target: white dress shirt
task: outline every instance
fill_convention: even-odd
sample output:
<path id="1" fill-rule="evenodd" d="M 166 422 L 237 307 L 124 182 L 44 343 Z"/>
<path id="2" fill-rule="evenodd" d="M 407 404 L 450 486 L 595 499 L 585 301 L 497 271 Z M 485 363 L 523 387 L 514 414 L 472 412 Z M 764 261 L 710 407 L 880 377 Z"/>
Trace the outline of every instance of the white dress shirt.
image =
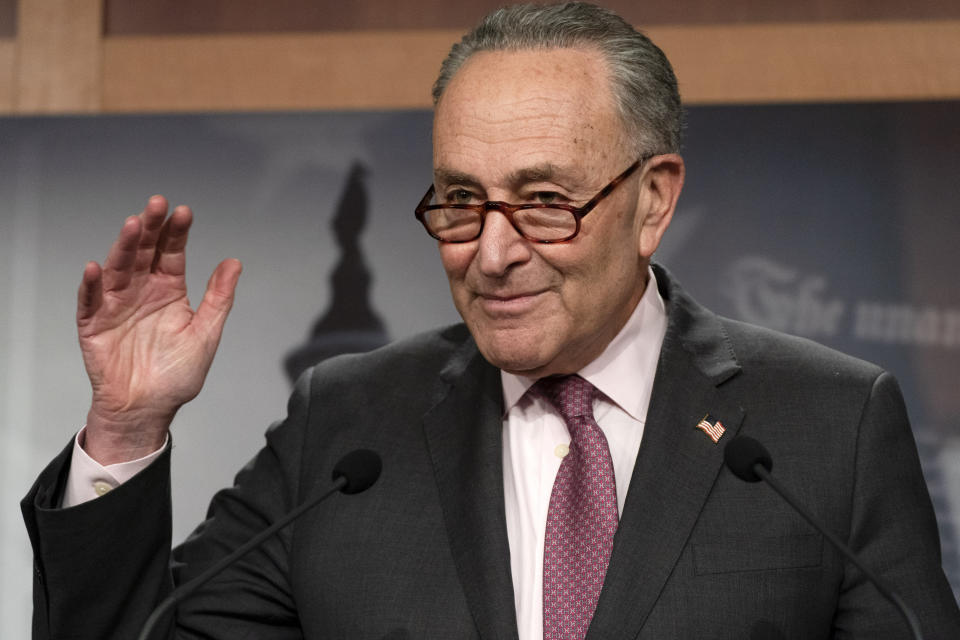
<path id="1" fill-rule="evenodd" d="M 101 496 L 125 482 L 144 469 L 163 451 L 169 440 L 169 434 L 161 448 L 141 458 L 135 460 L 103 466 L 87 454 L 82 446 L 85 431 L 85 427 L 77 433 L 72 453 L 70 468 L 61 507 L 65 508 L 77 505 Z"/>
<path id="2" fill-rule="evenodd" d="M 539 398 L 524 394 L 537 380 L 501 372 L 505 413 L 503 417 L 503 460 L 506 519 L 520 640 L 542 640 L 542 575 L 545 528 L 550 496 L 555 477 L 571 439 L 562 418 L 554 408 Z M 643 296 L 625 325 L 600 356 L 577 373 L 603 392 L 594 402 L 594 416 L 608 441 L 615 474 L 618 512 L 622 513 L 628 487 L 641 441 L 661 346 L 666 330 L 666 311 L 652 271 L 648 269 L 648 282 Z M 70 507 L 100 496 L 124 482 L 149 465 L 166 446 L 140 459 L 102 467 L 82 450 L 83 430 L 77 435 L 62 507 Z"/>
<path id="3" fill-rule="evenodd" d="M 551 405 L 535 395 L 525 393 L 537 380 L 501 372 L 505 412 L 503 419 L 503 457 L 506 521 L 511 557 L 511 567 L 520 640 L 542 640 L 542 578 L 545 529 L 550 497 L 556 475 L 570 442 L 570 436 L 562 417 Z M 625 325 L 601 355 L 578 373 L 603 393 L 593 402 L 594 416 L 609 443 L 615 476 L 618 510 L 621 514 L 642 437 L 656 369 L 667 323 L 664 303 L 658 292 L 655 277 L 651 269 L 644 295 Z"/>

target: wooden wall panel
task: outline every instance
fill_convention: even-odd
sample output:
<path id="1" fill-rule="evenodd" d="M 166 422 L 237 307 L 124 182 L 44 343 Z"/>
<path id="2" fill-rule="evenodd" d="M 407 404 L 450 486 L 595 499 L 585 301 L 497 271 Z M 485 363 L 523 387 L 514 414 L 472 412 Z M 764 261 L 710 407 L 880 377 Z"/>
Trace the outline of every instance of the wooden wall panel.
<path id="1" fill-rule="evenodd" d="M 673 63 L 681 85 L 681 93 L 688 103 L 741 103 L 953 99 L 960 98 L 960 21 L 850 23 L 667 27 L 651 30 L 651 36 L 664 50 Z"/>
<path id="2" fill-rule="evenodd" d="M 11 38 L 15 36 L 17 28 L 16 26 L 17 18 L 17 0 L 0 0 L 0 39 Z"/>
<path id="3" fill-rule="evenodd" d="M 402 29 L 467 29 L 486 13 L 504 4 L 504 0 L 473 0 L 469 2 L 441 0 L 260 0 L 106 0 L 106 35 L 159 35 L 213 33 Z M 808 0 L 796 2 L 764 0 L 685 0 L 681 2 L 674 0 L 603 0 L 602 4 L 616 11 L 632 23 L 646 27 L 665 24 L 693 24 L 790 22 L 960 19 L 960 4 L 955 0 Z"/>
<path id="4" fill-rule="evenodd" d="M 100 57 L 102 34 L 102 0 L 22 0 L 19 7 L 15 79 L 15 109 L 29 113 L 96 112 L 100 106 Z"/>
<path id="5" fill-rule="evenodd" d="M 16 54 L 16 44 L 14 39 L 0 39 L 0 114 L 12 112 L 14 108 L 14 86 Z"/>
<path id="6" fill-rule="evenodd" d="M 272 110 L 276 109 L 429 108 L 429 90 L 447 48 L 461 35 L 459 29 L 331 34 L 283 34 L 247 36 L 184 36 L 108 38 L 104 44 L 104 111 Z M 657 27 L 648 31 L 675 63 L 684 97 L 688 104 L 960 98 L 960 21 L 897 23 L 838 23 Z"/>
<path id="7" fill-rule="evenodd" d="M 385 109 L 430 107 L 429 90 L 444 53 L 462 35 L 463 28 L 421 29 L 397 28 L 379 30 L 104 37 L 104 8 L 186 6 L 178 0 L 19 0 L 19 27 L 16 39 L 0 38 L 0 113 L 151 112 L 317 109 Z M 960 19 L 758 23 L 748 20 L 738 23 L 702 24 L 721 10 L 712 2 L 693 0 L 683 6 L 688 23 L 653 26 L 646 30 L 665 49 L 676 66 L 684 98 L 689 104 L 815 101 L 960 99 Z M 960 13 L 960 3 L 923 0 L 909 6 L 889 0 L 838 2 L 771 3 L 760 0 L 733 0 L 722 7 L 730 19 L 768 15 L 773 8 L 790 17 L 800 4 L 807 15 L 865 15 L 869 11 L 886 15 L 909 10 L 915 16 Z M 440 0 L 397 0 L 398 11 L 413 7 L 432 18 L 454 19 L 453 7 L 481 14 L 486 2 L 445 4 Z M 388 12 L 389 0 L 364 0 L 348 5 L 356 20 L 370 21 Z M 676 16 L 679 3 L 651 0 L 642 9 L 651 15 Z M 198 2 L 193 7 L 219 6 L 219 21 L 249 0 Z M 259 4 L 281 13 L 305 0 L 280 0 Z M 610 6 L 625 5 L 628 18 L 637 8 L 633 0 L 610 0 Z M 10 1 L 0 0 L 0 15 Z"/>
<path id="8" fill-rule="evenodd" d="M 298 34 L 243 36 L 194 36 L 109 38 L 104 43 L 103 109 L 109 111 L 263 110 L 288 109 L 346 109 L 415 108 L 429 106 L 429 90 L 443 56 L 458 32 L 416 31 L 337 34 Z"/>

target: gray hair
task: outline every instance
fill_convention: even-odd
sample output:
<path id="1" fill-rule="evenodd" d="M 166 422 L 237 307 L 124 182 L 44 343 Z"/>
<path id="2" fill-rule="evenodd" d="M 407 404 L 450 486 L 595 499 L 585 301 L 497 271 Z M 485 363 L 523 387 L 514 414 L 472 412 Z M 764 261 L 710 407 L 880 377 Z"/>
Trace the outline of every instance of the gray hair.
<path id="1" fill-rule="evenodd" d="M 432 92 L 434 105 L 438 103 L 451 79 L 470 56 L 481 51 L 491 51 L 588 47 L 598 50 L 606 59 L 610 70 L 613 94 L 624 126 L 635 141 L 637 154 L 679 152 L 684 120 L 676 78 L 666 55 L 648 38 L 612 11 L 584 2 L 572 2 L 564 4 L 542 5 L 524 4 L 505 7 L 488 14 L 479 24 L 452 47 L 443 63 Z"/>

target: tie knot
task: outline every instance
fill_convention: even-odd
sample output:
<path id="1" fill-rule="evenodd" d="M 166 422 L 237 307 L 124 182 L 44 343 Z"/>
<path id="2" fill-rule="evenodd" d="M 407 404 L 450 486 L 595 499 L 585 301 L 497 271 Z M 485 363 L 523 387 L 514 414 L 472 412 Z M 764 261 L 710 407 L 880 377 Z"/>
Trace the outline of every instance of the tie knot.
<path id="1" fill-rule="evenodd" d="M 593 409 L 592 404 L 597 392 L 596 387 L 578 375 L 574 375 L 547 377 L 539 379 L 534 385 L 533 390 L 550 403 L 561 415 L 567 421 L 579 417 L 593 417 Z"/>

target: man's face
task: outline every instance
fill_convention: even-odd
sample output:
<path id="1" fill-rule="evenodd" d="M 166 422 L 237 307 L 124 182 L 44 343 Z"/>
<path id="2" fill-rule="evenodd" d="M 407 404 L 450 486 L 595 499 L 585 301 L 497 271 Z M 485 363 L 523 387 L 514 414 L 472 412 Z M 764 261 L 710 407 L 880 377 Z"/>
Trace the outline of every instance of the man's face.
<path id="1" fill-rule="evenodd" d="M 636 160 L 615 107 L 605 60 L 592 49 L 556 49 L 507 52 L 483 52 L 473 55 L 454 76 L 437 106 L 434 123 L 434 179 L 438 201 L 463 202 L 561 202 L 581 206 Z M 662 229 L 653 234 L 645 219 L 652 202 L 648 195 L 646 166 L 625 181 L 582 220 L 580 235 L 565 244 L 537 244 L 523 239 L 499 211 L 488 212 L 481 238 L 467 243 L 439 245 L 455 304 L 486 359 L 504 370 L 533 377 L 575 372 L 599 355 L 625 323 L 644 291 L 647 265 Z"/>

